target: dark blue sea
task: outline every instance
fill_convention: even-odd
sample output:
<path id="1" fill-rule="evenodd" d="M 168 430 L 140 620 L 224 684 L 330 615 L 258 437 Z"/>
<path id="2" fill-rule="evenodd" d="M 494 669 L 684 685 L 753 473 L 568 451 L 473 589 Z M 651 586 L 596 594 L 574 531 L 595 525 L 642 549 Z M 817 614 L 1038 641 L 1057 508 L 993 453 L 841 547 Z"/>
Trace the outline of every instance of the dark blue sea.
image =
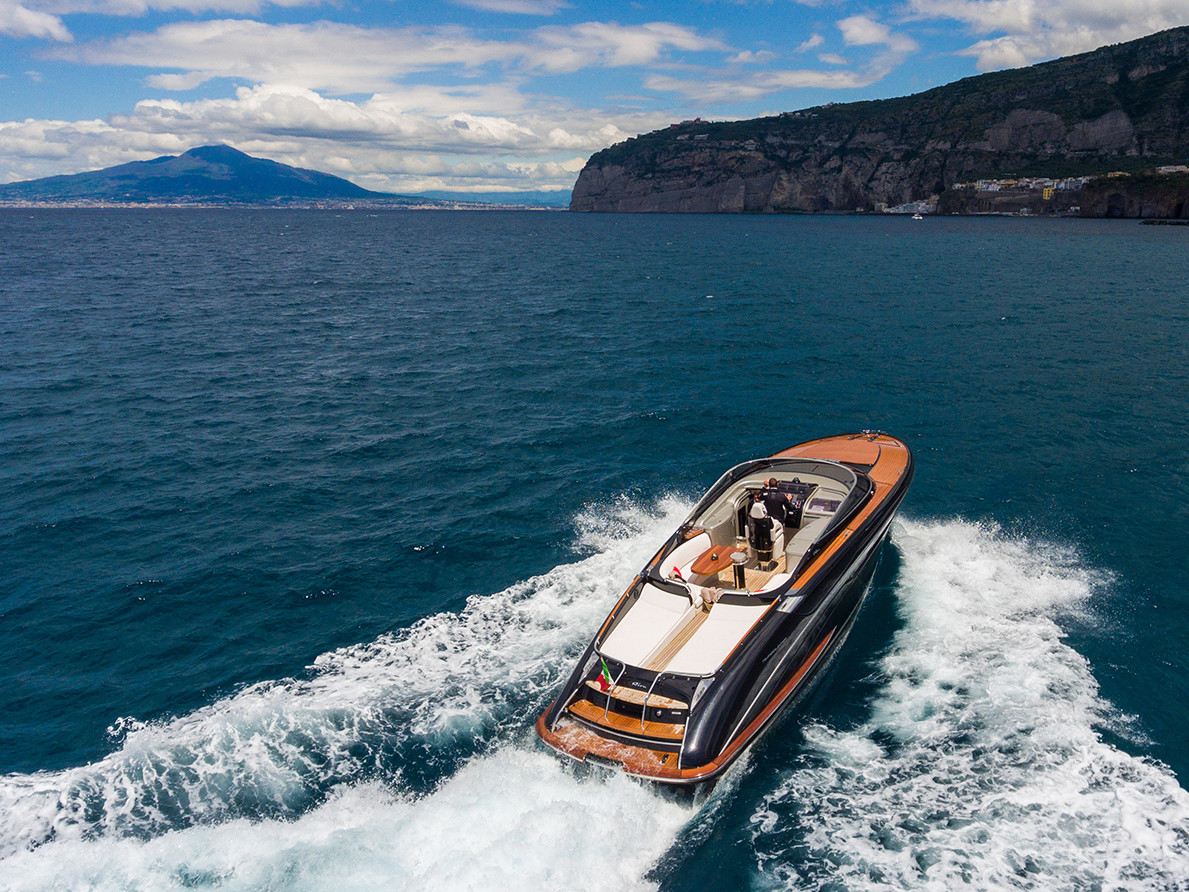
<path id="1" fill-rule="evenodd" d="M 1189 890 L 1189 230 L 1116 221 L 979 218 L 605 216 L 539 212 L 373 212 L 204 210 L 0 210 L 0 889 L 439 890 L 1047 890 Z M 631 577 L 726 467 L 814 437 L 877 427 L 910 443 L 918 469 L 854 632 L 811 702 L 782 721 L 708 797 L 691 800 L 566 762 L 539 745 L 531 726 Z"/>

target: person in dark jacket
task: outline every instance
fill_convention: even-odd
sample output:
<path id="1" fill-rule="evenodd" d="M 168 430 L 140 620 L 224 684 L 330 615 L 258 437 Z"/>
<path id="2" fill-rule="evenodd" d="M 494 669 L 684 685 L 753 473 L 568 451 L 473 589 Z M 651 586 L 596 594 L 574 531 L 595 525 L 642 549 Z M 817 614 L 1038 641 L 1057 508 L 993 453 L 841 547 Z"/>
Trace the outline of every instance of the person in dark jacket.
<path id="1" fill-rule="evenodd" d="M 791 507 L 790 496 L 779 491 L 776 479 L 771 477 L 762 491 L 762 500 L 768 516 L 776 523 L 787 524 Z"/>

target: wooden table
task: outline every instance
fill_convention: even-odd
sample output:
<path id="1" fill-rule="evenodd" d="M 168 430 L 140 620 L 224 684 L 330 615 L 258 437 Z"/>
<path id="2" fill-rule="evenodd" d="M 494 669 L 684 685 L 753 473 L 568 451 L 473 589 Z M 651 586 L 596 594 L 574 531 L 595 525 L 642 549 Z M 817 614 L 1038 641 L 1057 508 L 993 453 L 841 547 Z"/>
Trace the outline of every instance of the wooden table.
<path id="1" fill-rule="evenodd" d="M 706 576 L 715 575 L 722 570 L 733 566 L 732 555 L 744 551 L 736 546 L 712 546 L 695 559 L 691 566 L 691 570 L 694 574 Z"/>

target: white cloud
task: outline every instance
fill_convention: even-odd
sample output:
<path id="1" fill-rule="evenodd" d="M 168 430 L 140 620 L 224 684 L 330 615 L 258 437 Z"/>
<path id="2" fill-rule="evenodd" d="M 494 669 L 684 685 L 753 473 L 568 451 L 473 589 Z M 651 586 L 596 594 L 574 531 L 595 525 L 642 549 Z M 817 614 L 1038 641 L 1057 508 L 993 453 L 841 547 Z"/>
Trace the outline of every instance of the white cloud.
<path id="1" fill-rule="evenodd" d="M 59 17 L 49 13 L 30 9 L 13 0 L 0 0 L 0 34 L 21 38 L 29 37 L 36 38 L 46 38 L 59 41 L 70 42 L 72 36 Z"/>
<path id="2" fill-rule="evenodd" d="M 909 8 L 916 14 L 925 18 L 953 19 L 966 22 L 977 33 L 987 33 L 992 31 L 1003 30 L 1015 33 L 1026 33 L 1035 27 L 1035 17 L 1038 9 L 1035 0 L 992 0 L 988 3 L 981 0 L 909 0 Z M 1056 5 L 1061 0 L 1052 0 Z"/>
<path id="3" fill-rule="evenodd" d="M 882 45 L 900 59 L 919 49 L 916 41 L 904 35 L 893 32 L 885 25 L 866 16 L 856 15 L 837 22 L 845 43 L 850 46 Z"/>
<path id="4" fill-rule="evenodd" d="M 485 11 L 516 14 L 546 16 L 551 16 L 564 9 L 570 8 L 570 4 L 559 0 L 453 0 L 457 5 Z"/>
<path id="5" fill-rule="evenodd" d="M 726 46 L 719 41 L 701 36 L 690 28 L 667 22 L 656 22 L 625 27 L 616 23 L 589 22 L 571 26 L 543 27 L 532 34 L 530 65 L 556 72 L 570 72 L 593 66 L 606 67 L 638 66 L 654 63 L 669 49 L 690 51 L 725 50 Z"/>
<path id="6" fill-rule="evenodd" d="M 194 89 L 210 79 L 210 75 L 202 72 L 190 72 L 182 74 L 161 74 L 153 75 L 146 79 L 148 86 L 158 89 L 170 91 L 184 91 Z"/>
<path id="7" fill-rule="evenodd" d="M 1189 23 L 1189 0 L 1051 0 L 1042 4 L 1036 0 L 909 0 L 910 11 L 917 18 L 954 20 L 965 23 L 974 35 L 986 35 L 960 53 L 975 57 L 979 71 L 1027 65 L 1044 60 L 1091 50 L 1101 46 L 1131 40 L 1148 34 Z"/>
<path id="8" fill-rule="evenodd" d="M 504 151 L 546 152 L 555 148 L 527 123 L 496 115 L 478 115 L 458 111 L 438 115 L 409 107 L 426 103 L 427 95 L 377 95 L 362 103 L 330 98 L 305 88 L 273 86 L 241 87 L 234 98 L 181 102 L 177 100 L 148 100 L 138 103 L 131 114 L 111 117 L 111 124 L 124 130 L 189 135 L 192 140 L 294 137 L 333 140 L 357 144 L 374 143 L 401 150 L 427 150 L 457 153 Z"/>
<path id="9" fill-rule="evenodd" d="M 58 50 L 58 57 L 98 65 L 124 65 L 163 69 L 150 78 L 150 84 L 162 89 L 189 89 L 214 78 L 236 78 L 255 83 L 293 85 L 339 94 L 381 91 L 414 72 L 451 69 L 466 74 L 493 63 L 524 71 L 572 72 L 589 67 L 617 67 L 655 64 L 669 50 L 724 49 L 722 44 L 681 26 L 662 22 L 633 26 L 594 22 L 568 26 L 548 26 L 524 33 L 521 40 L 486 40 L 459 26 L 373 29 L 327 22 L 273 25 L 243 18 L 169 24 L 151 32 L 141 32 Z"/>
<path id="10" fill-rule="evenodd" d="M 177 133 L 139 131 L 127 126 L 130 122 L 80 121 L 28 121 L 0 123 L 0 183 L 66 172 L 78 172 L 167 155 L 176 155 L 204 142 L 230 144 L 250 154 L 297 166 L 329 172 L 378 191 L 414 193 L 435 189 L 474 191 L 569 190 L 586 158 L 567 155 L 557 158 L 507 160 L 496 157 L 459 158 L 448 154 L 395 149 L 382 143 L 355 143 L 340 139 L 315 140 L 289 137 L 253 137 L 228 126 L 224 132 L 206 134 L 201 140 Z"/>
<path id="11" fill-rule="evenodd" d="M 698 103 L 733 102 L 758 99 L 782 91 L 807 88 L 826 89 L 859 89 L 877 83 L 919 48 L 914 40 L 869 17 L 856 15 L 836 22 L 847 46 L 876 47 L 876 53 L 864 64 L 849 70 L 789 69 L 773 69 L 761 71 L 720 71 L 704 69 L 697 78 L 655 73 L 646 76 L 644 83 L 650 89 L 675 93 Z M 837 54 L 819 54 L 822 63 L 834 66 L 848 66 L 850 61 Z M 821 45 L 825 41 L 816 34 L 797 48 L 796 52 Z"/>
<path id="12" fill-rule="evenodd" d="M 737 53 L 730 57 L 728 61 L 732 64 L 762 64 L 767 63 L 778 57 L 774 52 L 765 50 L 755 51 L 744 50 Z"/>
<path id="13" fill-rule="evenodd" d="M 526 54 L 520 44 L 478 40 L 459 28 L 369 29 L 329 22 L 271 25 L 250 19 L 172 23 L 152 32 L 137 32 L 105 42 L 95 42 L 58 51 L 61 57 L 97 65 L 130 65 L 166 69 L 167 79 L 153 81 L 159 87 L 171 85 L 189 87 L 216 77 L 240 78 L 255 83 L 290 84 L 342 94 L 381 90 L 408 73 L 449 67 L 472 68 L 493 61 L 510 61 Z"/>
<path id="14" fill-rule="evenodd" d="M 883 24 L 862 15 L 856 15 L 838 21 L 837 25 L 840 30 L 847 45 L 866 45 L 887 43 L 890 38 L 890 30 Z"/>
<path id="15" fill-rule="evenodd" d="M 824 38 L 820 33 L 815 33 L 795 48 L 794 52 L 799 54 L 818 47 L 824 44 Z"/>
<path id="16" fill-rule="evenodd" d="M 0 181 L 14 181 L 61 173 L 96 169 L 156 155 L 175 153 L 189 148 L 167 135 L 151 135 L 124 132 L 105 121 L 98 120 L 68 121 L 31 119 L 19 122 L 0 122 Z"/>
<path id="17" fill-rule="evenodd" d="M 867 63 L 866 69 L 873 77 L 873 81 L 880 79 L 900 66 L 909 56 L 918 51 L 919 47 L 916 41 L 906 35 L 894 32 L 885 25 L 866 16 L 856 15 L 836 22 L 847 46 L 880 46 L 884 48 Z"/>
<path id="18" fill-rule="evenodd" d="M 654 129 L 672 120 L 668 114 L 626 115 L 527 100 L 506 87 L 474 85 L 468 94 L 423 85 L 411 90 L 394 90 L 360 101 L 333 98 L 299 87 L 261 86 L 240 88 L 234 97 L 183 102 L 173 99 L 145 100 L 128 113 L 99 121 L 31 121 L 0 123 L 0 182 L 91 169 L 181 152 L 198 145 L 223 142 L 253 154 L 298 166 L 328 171 L 381 191 L 415 192 L 430 189 L 510 190 L 570 188 L 587 155 L 634 133 Z M 507 108 L 506 114 L 476 113 L 474 108 Z"/>
<path id="19" fill-rule="evenodd" d="M 742 73 L 737 75 L 707 76 L 696 78 L 685 78 L 656 74 L 646 77 L 645 84 L 649 89 L 676 93 L 698 103 L 711 103 L 758 99 L 780 91 L 807 88 L 834 89 L 852 89 L 867 86 L 878 80 L 880 76 L 868 72 L 798 69 Z"/>
<path id="20" fill-rule="evenodd" d="M 150 12 L 175 12 L 202 13 L 215 12 L 245 15 L 257 13 L 267 7 L 292 7 L 320 5 L 324 0 L 38 0 L 38 6 L 46 11 L 59 15 L 76 14 L 86 14 L 116 16 L 143 16 Z"/>

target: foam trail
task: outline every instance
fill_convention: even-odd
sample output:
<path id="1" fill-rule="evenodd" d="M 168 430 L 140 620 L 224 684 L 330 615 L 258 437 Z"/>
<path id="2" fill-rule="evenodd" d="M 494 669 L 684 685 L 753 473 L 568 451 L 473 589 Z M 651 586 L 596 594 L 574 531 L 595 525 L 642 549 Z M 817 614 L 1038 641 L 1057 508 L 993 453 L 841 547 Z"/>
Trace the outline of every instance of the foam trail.
<path id="1" fill-rule="evenodd" d="M 77 839 L 53 844 L 0 861 L 0 886 L 15 891 L 47 888 L 148 889 L 213 886 L 223 890 L 317 890 L 332 889 L 517 890 L 547 888 L 590 890 L 654 888 L 643 876 L 671 844 L 693 809 L 661 798 L 622 775 L 575 778 L 559 760 L 545 753 L 508 746 L 471 762 L 429 796 L 417 798 L 394 795 L 378 785 L 351 786 L 319 808 L 295 820 L 252 823 L 244 819 L 169 833 L 146 841 L 123 838 L 88 843 Z"/>
<path id="2" fill-rule="evenodd" d="M 764 800 L 753 815 L 753 841 L 759 865 L 759 885 L 861 889 L 1013 888 L 1018 889 L 1189 889 L 1189 796 L 1166 766 L 1122 752 L 1103 740 L 1098 730 L 1119 718 L 1100 694 L 1086 660 L 1064 642 L 1054 616 L 1083 608 L 1091 594 L 1108 586 L 1110 580 L 1083 567 L 1069 550 L 1004 535 L 1001 531 L 964 522 L 924 523 L 901 521 L 893 535 L 902 558 L 897 597 L 904 624 L 879 666 L 883 685 L 866 722 L 853 730 L 807 727 L 807 755 Z"/>
<path id="3" fill-rule="evenodd" d="M 183 717 L 157 724 L 124 723 L 120 747 L 98 763 L 65 770 L 0 778 L 0 858 L 46 845 L 50 862 L 72 841 L 97 858 L 85 841 L 107 838 L 117 850 L 139 851 L 128 837 L 144 840 L 181 829 L 245 818 L 281 818 L 318 823 L 307 816 L 335 788 L 374 779 L 411 794 L 432 789 L 470 757 L 520 729 L 569 670 L 572 657 L 639 567 L 688 510 L 688 503 L 673 498 L 650 511 L 626 502 L 579 517 L 579 546 L 591 555 L 491 595 L 474 594 L 460 613 L 429 616 L 402 632 L 320 657 L 308 678 L 262 683 Z M 0 877 L 12 878 L 8 862 L 0 862 Z M 26 868 L 37 852 L 17 859 Z"/>

